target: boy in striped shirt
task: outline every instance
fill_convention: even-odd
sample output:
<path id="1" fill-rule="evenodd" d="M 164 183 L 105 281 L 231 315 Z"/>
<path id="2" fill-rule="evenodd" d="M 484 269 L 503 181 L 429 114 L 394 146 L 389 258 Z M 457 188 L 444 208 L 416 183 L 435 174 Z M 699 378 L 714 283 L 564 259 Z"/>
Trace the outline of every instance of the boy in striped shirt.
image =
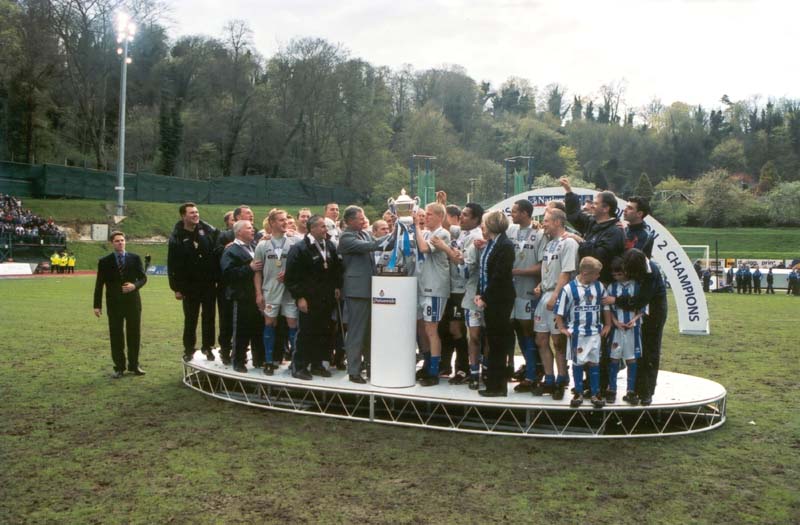
<path id="1" fill-rule="evenodd" d="M 556 324 L 560 332 L 567 337 L 570 357 L 573 363 L 573 377 L 575 385 L 575 394 L 569 405 L 574 408 L 579 407 L 583 402 L 583 384 L 584 366 L 588 366 L 591 392 L 591 401 L 595 408 L 602 408 L 606 404 L 600 393 L 600 372 L 599 368 L 601 344 L 602 339 L 608 335 L 611 327 L 611 313 L 609 307 L 602 304 L 602 300 L 606 295 L 606 290 L 598 280 L 603 263 L 592 257 L 584 257 L 579 263 L 579 275 L 562 288 L 555 306 Z"/>
<path id="2" fill-rule="evenodd" d="M 642 340 L 641 335 L 641 319 L 646 313 L 646 308 L 635 312 L 611 305 L 613 327 L 611 333 L 609 372 L 609 385 L 606 395 L 606 403 L 614 403 L 616 399 L 617 383 L 617 378 L 620 368 L 620 360 L 624 359 L 627 366 L 627 392 L 623 399 L 627 403 L 634 405 L 638 404 L 638 398 L 635 392 L 635 388 L 637 368 L 637 359 L 641 357 Z M 608 295 L 615 297 L 629 296 L 634 297 L 639 294 L 639 284 L 635 281 L 628 279 L 624 272 L 622 259 L 618 257 L 612 260 L 611 271 L 614 282 L 608 287 Z"/>

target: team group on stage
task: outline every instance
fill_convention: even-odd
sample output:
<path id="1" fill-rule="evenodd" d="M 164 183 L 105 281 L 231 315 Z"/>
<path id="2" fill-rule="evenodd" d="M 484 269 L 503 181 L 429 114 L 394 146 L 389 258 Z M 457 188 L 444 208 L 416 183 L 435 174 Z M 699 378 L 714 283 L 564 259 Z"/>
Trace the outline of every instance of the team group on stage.
<path id="1" fill-rule="evenodd" d="M 490 397 L 506 395 L 509 380 L 517 383 L 513 390 L 561 400 L 570 384 L 568 362 L 572 361 L 572 407 L 580 406 L 587 397 L 596 408 L 618 401 L 617 376 L 621 366 L 627 368 L 627 379 L 619 399 L 632 404 L 650 405 L 655 388 L 666 312 L 666 292 L 659 267 L 650 260 L 653 236 L 642 220 L 650 211 L 646 199 L 632 197 L 623 213 L 624 222 L 617 219 L 617 200 L 612 192 L 601 192 L 583 206 L 564 178 L 565 200 L 549 203 L 541 224 L 533 221 L 533 206 L 526 199 L 514 203 L 510 223 L 503 211 L 485 212 L 479 204 L 447 205 L 444 193 L 416 214 L 402 239 L 391 211 L 370 226 L 361 207 L 348 206 L 339 221 L 339 205 L 328 204 L 322 217 L 302 208 L 295 219 L 283 210 L 273 209 L 256 230 L 252 209 L 242 205 L 225 215 L 226 231 L 219 231 L 201 219 L 197 205 L 185 203 L 169 240 L 168 281 L 184 312 L 183 359 L 189 362 L 196 352 L 196 327 L 201 324 L 201 350 L 210 361 L 218 341 L 221 361 L 238 372 L 247 372 L 247 349 L 253 366 L 272 376 L 285 358 L 293 377 L 303 380 L 330 376 L 332 367 L 347 371 L 349 381 L 366 384 L 370 370 L 371 277 L 398 263 L 418 281 L 417 340 L 421 365 L 416 375 L 420 386 L 433 386 L 443 379 Z M 514 371 L 515 340 L 519 345 L 526 364 Z M 124 278 L 121 267 L 105 273 L 112 282 Z M 215 312 L 219 313 L 219 339 L 215 341 Z"/>

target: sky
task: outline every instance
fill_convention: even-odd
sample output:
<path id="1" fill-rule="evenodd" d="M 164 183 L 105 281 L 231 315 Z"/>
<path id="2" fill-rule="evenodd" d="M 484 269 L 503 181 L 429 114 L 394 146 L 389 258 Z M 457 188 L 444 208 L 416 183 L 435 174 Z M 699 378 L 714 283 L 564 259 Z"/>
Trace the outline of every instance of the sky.
<path id="1" fill-rule="evenodd" d="M 525 78 L 541 89 L 555 82 L 566 88 L 568 101 L 574 95 L 597 97 L 602 84 L 622 85 L 627 108 L 638 108 L 657 98 L 667 105 L 677 101 L 717 108 L 724 93 L 733 100 L 779 98 L 800 98 L 800 24 L 800 1 L 788 0 L 366 0 L 169 0 L 172 37 L 189 34 L 221 36 L 223 24 L 232 19 L 244 19 L 253 31 L 254 47 L 267 58 L 297 37 L 320 37 L 346 48 L 351 56 L 398 70 L 408 63 L 416 70 L 460 64 L 475 81 L 489 80 L 495 89 L 511 76 Z"/>

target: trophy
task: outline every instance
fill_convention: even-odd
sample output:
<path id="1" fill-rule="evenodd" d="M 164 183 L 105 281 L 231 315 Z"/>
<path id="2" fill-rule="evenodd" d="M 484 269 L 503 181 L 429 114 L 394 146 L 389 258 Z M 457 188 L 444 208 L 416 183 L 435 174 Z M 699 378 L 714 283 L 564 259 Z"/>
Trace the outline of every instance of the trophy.
<path id="1" fill-rule="evenodd" d="M 408 275 L 413 273 L 416 260 L 416 243 L 414 237 L 414 215 L 419 210 L 420 198 L 416 197 L 412 198 L 406 194 L 405 189 L 401 189 L 401 194 L 395 199 L 390 197 L 387 201 L 390 211 L 396 218 L 394 232 L 395 245 L 391 252 L 388 263 L 381 270 L 381 274 L 388 275 Z"/>
<path id="2" fill-rule="evenodd" d="M 401 193 L 397 199 L 389 198 L 387 201 L 389 209 L 393 215 L 397 217 L 397 221 L 409 226 L 414 223 L 414 214 L 419 208 L 420 201 L 419 197 L 412 198 L 407 195 L 405 189 L 401 189 Z"/>

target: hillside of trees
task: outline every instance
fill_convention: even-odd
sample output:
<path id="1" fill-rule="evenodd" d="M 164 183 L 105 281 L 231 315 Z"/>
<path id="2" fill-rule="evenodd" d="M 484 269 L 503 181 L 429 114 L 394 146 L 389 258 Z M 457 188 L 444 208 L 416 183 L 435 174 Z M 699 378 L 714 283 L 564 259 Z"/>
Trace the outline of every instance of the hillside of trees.
<path id="1" fill-rule="evenodd" d="M 490 204 L 503 196 L 503 158 L 533 154 L 537 186 L 564 175 L 624 195 L 637 193 L 654 196 L 657 217 L 669 223 L 715 226 L 800 223 L 800 100 L 731 100 L 722 93 L 718 107 L 710 108 L 679 102 L 667 106 L 656 100 L 638 109 L 625 104 L 625 82 L 602 84 L 594 94 L 575 94 L 559 83 L 538 87 L 533 79 L 509 78 L 499 87 L 470 78 L 460 66 L 416 71 L 411 64 L 398 71 L 356 58 L 344 47 L 313 37 L 294 39 L 270 58 L 261 55 L 253 44 L 253 31 L 246 21 L 232 20 L 220 27 L 219 37 L 195 35 L 172 39 L 165 27 L 163 5 L 151 0 L 0 0 L 0 160 L 34 163 L 57 163 L 112 170 L 116 159 L 120 63 L 113 16 L 123 6 L 138 23 L 138 33 L 131 45 L 127 81 L 126 167 L 130 171 L 203 179 L 236 175 L 300 178 L 315 183 L 345 185 L 381 202 L 407 184 L 409 155 L 434 154 L 437 185 L 461 203 L 475 178 L 477 200 Z"/>

